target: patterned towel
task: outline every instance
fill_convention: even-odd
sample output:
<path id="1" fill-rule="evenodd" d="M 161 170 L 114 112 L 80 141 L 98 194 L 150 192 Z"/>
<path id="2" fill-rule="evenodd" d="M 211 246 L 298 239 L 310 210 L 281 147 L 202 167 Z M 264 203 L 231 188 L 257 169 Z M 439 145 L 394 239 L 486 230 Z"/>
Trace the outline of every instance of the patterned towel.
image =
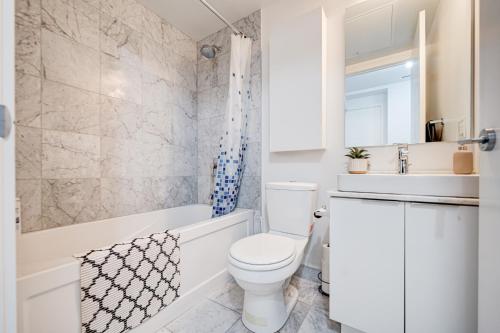
<path id="1" fill-rule="evenodd" d="M 80 260 L 81 274 L 81 301 L 82 333 L 118 333 L 125 332 L 137 326 L 160 311 L 179 297 L 180 281 L 179 265 L 180 261 L 179 233 L 169 231 L 142 238 L 138 238 L 126 243 L 117 244 L 106 248 L 91 251 L 75 257 Z"/>

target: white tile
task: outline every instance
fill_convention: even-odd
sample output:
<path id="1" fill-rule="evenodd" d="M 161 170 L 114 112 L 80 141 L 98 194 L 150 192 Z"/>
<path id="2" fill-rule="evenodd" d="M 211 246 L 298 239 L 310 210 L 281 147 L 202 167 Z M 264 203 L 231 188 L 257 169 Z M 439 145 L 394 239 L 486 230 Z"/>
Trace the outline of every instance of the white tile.
<path id="1" fill-rule="evenodd" d="M 219 55 L 213 60 L 215 64 L 216 78 L 216 83 L 219 87 L 221 85 L 225 85 L 229 84 L 229 79 L 231 74 L 230 71 L 230 55 L 228 52 L 227 54 L 223 54 Z"/>
<path id="2" fill-rule="evenodd" d="M 132 28 L 138 32 L 142 32 L 142 23 L 144 7 L 135 0 L 108 0 L 104 1 L 101 1 L 101 10 L 105 13 L 114 18 L 118 19 Z"/>
<path id="3" fill-rule="evenodd" d="M 30 26 L 34 28 L 39 28 L 41 21 L 41 0 L 16 0 L 15 3 L 15 16 L 16 24 L 24 26 Z"/>
<path id="4" fill-rule="evenodd" d="M 198 132 L 199 142 L 205 144 L 203 145 L 219 146 L 220 140 L 224 132 L 224 128 L 225 124 L 224 119 L 224 115 L 220 116 L 212 117 L 210 118 L 198 119 Z"/>
<path id="5" fill-rule="evenodd" d="M 41 72 L 41 64 L 40 60 L 41 52 L 40 46 L 41 42 L 40 32 L 41 20 L 41 0 L 17 0 L 15 3 L 15 36 L 16 46 L 15 50 L 16 54 L 16 70 L 23 73 L 40 76 Z"/>
<path id="6" fill-rule="evenodd" d="M 176 177 L 165 177 L 161 178 L 156 177 L 146 180 L 146 187 L 143 191 L 145 196 L 147 200 L 146 207 L 150 202 L 153 210 L 158 209 L 162 209 L 174 207 L 176 206 L 174 202 L 177 194 L 177 189 L 175 188 L 179 183 Z"/>
<path id="7" fill-rule="evenodd" d="M 159 330 L 154 333 L 173 333 L 165 327 L 164 327 Z"/>
<path id="8" fill-rule="evenodd" d="M 41 129 L 20 126 L 16 126 L 16 179 L 37 179 L 41 178 L 42 158 L 42 133 Z"/>
<path id="9" fill-rule="evenodd" d="M 141 72 L 140 68 L 134 66 L 127 62 L 105 54 L 102 54 L 101 59 L 101 85 L 100 92 L 105 95 L 126 100 L 138 104 L 142 104 L 141 83 Z"/>
<path id="10" fill-rule="evenodd" d="M 260 178 L 261 172 L 261 146 L 260 142 L 256 143 L 249 143 L 245 152 L 244 159 L 245 157 L 245 167 L 244 176 L 251 176 Z"/>
<path id="11" fill-rule="evenodd" d="M 225 27 L 217 32 L 212 34 L 197 42 L 197 47 L 198 51 L 203 45 L 213 45 L 218 46 L 219 50 L 217 54 L 224 54 L 230 52 L 230 44 L 231 36 L 232 32 L 229 27 Z M 210 61 L 202 56 L 201 53 L 198 53 L 198 62 Z"/>
<path id="12" fill-rule="evenodd" d="M 42 30 L 42 60 L 45 78 L 95 92 L 99 92 L 99 53 L 95 50 L 66 38 L 60 36 L 43 28 Z"/>
<path id="13" fill-rule="evenodd" d="M 134 140 L 103 137 L 101 139 L 101 176 L 111 178 L 151 177 L 172 176 L 174 171 L 173 164 L 173 147 L 169 145 L 165 145 L 161 143 L 144 143 Z"/>
<path id="14" fill-rule="evenodd" d="M 306 279 L 314 282 L 319 283 L 318 276 L 319 270 L 314 268 L 309 267 L 304 265 L 301 265 L 294 275 L 300 278 Z M 322 295 L 318 293 L 318 295 L 320 295 L 321 296 Z"/>
<path id="15" fill-rule="evenodd" d="M 141 65 L 142 57 L 142 37 L 140 33 L 134 30 L 117 19 L 102 13 L 100 23 L 100 48 L 101 52 L 118 60 L 123 63 L 133 67 L 138 67 Z"/>
<path id="16" fill-rule="evenodd" d="M 21 222 L 22 232 L 27 232 L 42 230 L 41 217 L 42 212 L 41 203 L 41 179 L 16 179 L 16 197 L 19 197 L 21 201 Z"/>
<path id="17" fill-rule="evenodd" d="M 215 58 L 210 60 L 198 62 L 197 67 L 197 90 L 198 92 L 218 86 L 217 75 L 217 63 Z"/>
<path id="18" fill-rule="evenodd" d="M 203 204 L 209 204 L 211 200 L 211 196 L 213 189 L 213 177 L 211 176 L 198 176 L 198 181 L 197 185 L 198 189 L 198 203 Z"/>
<path id="19" fill-rule="evenodd" d="M 244 34 L 251 38 L 255 41 L 260 39 L 261 23 L 261 19 L 260 10 L 259 10 L 245 17 L 234 23 L 235 27 L 241 31 Z"/>
<path id="20" fill-rule="evenodd" d="M 261 202 L 260 195 L 261 197 L 261 178 L 259 177 L 247 175 L 244 174 L 242 180 L 238 201 L 237 207 L 242 208 L 260 210 Z"/>
<path id="21" fill-rule="evenodd" d="M 99 135 L 99 98 L 98 94 L 44 79 L 42 94 L 42 128 L 48 129 L 75 132 L 77 133 Z"/>
<path id="22" fill-rule="evenodd" d="M 44 130 L 42 136 L 42 149 L 43 153 L 42 166 L 42 177 L 48 179 L 75 178 L 98 178 L 100 175 L 100 167 L 99 163 L 100 151 L 99 138 L 98 136 L 79 134 L 75 133 Z"/>
<path id="23" fill-rule="evenodd" d="M 145 107 L 142 108 L 142 112 L 144 116 L 144 122 L 142 127 L 140 140 L 146 143 L 150 143 L 168 145 L 174 144 L 173 127 L 173 113 L 176 107 L 169 105 L 163 109 L 156 109 Z M 189 152 L 190 155 L 197 156 L 193 152 Z"/>
<path id="24" fill-rule="evenodd" d="M 299 329 L 307 315 L 310 309 L 310 305 L 301 302 L 297 302 L 295 306 L 285 324 L 279 331 L 281 333 L 295 333 L 299 331 Z"/>
<path id="25" fill-rule="evenodd" d="M 101 178 L 101 218 L 105 218 L 121 216 L 139 213 L 142 207 L 147 206 L 144 198 L 145 188 L 144 180 L 140 178 Z"/>
<path id="26" fill-rule="evenodd" d="M 175 51 L 177 54 L 186 58 L 192 62 L 196 62 L 197 57 L 198 53 L 198 49 L 195 41 L 191 38 L 167 22 L 162 22 L 163 43 L 167 49 L 169 48 Z"/>
<path id="27" fill-rule="evenodd" d="M 143 105 L 155 110 L 163 110 L 169 107 L 174 103 L 176 96 L 177 92 L 172 82 L 160 76 L 146 72 L 144 71 L 142 79 L 142 85 Z"/>
<path id="28" fill-rule="evenodd" d="M 197 122 L 195 117 L 191 115 L 183 109 L 179 107 L 175 107 L 173 115 L 173 139 L 175 145 L 180 146 L 191 149 L 196 149 L 197 139 Z"/>
<path id="29" fill-rule="evenodd" d="M 21 72 L 16 72 L 16 92 L 15 96 L 16 100 L 16 123 L 17 125 L 41 128 L 41 79 L 35 76 L 22 74 Z"/>
<path id="30" fill-rule="evenodd" d="M 87 179 L 44 179 L 42 182 L 42 222 L 45 228 L 69 225 L 84 222 L 94 221 L 99 218 L 100 198 L 100 183 L 99 179 Z"/>
<path id="31" fill-rule="evenodd" d="M 167 52 L 161 43 L 157 42 L 152 39 L 145 37 L 142 41 L 142 69 L 146 72 L 168 80 L 171 82 L 174 82 L 175 76 L 171 64 L 167 62 L 166 57 Z"/>
<path id="32" fill-rule="evenodd" d="M 226 85 L 222 86 L 218 86 L 204 90 L 198 92 L 198 119 L 206 119 L 224 115 L 226 107 L 226 101 L 229 87 Z"/>
<path id="33" fill-rule="evenodd" d="M 303 302 L 309 305 L 312 305 L 314 299 L 318 292 L 319 283 L 295 276 L 293 276 L 290 284 L 296 287 L 299 293 L 299 301 Z"/>
<path id="34" fill-rule="evenodd" d="M 261 114 L 261 108 L 257 108 L 259 109 L 250 109 L 248 112 L 248 117 L 247 138 L 247 142 L 250 143 L 259 143 L 262 141 Z"/>
<path id="35" fill-rule="evenodd" d="M 166 58 L 166 62 L 172 70 L 173 78 L 174 83 L 187 89 L 192 90 L 196 90 L 197 84 L 197 65 L 195 61 L 187 58 L 183 56 L 179 55 L 172 50 L 167 51 Z"/>
<path id="36" fill-rule="evenodd" d="M 143 16 L 143 31 L 145 36 L 159 43 L 163 43 L 163 26 L 162 28 L 163 23 L 161 18 L 153 12 L 145 8 Z"/>
<path id="37" fill-rule="evenodd" d="M 251 94 L 251 98 L 250 109 L 260 109 L 262 104 L 262 78 L 260 74 L 256 74 L 251 77 L 250 88 Z"/>
<path id="38" fill-rule="evenodd" d="M 328 296 L 317 293 L 313 300 L 312 305 L 313 307 L 323 311 L 328 312 L 329 310 L 329 298 Z"/>
<path id="39" fill-rule="evenodd" d="M 51 0 L 42 0 L 42 27 L 61 36 L 72 40 L 98 50 L 99 46 L 99 10 L 83 1 Z"/>
<path id="40" fill-rule="evenodd" d="M 219 293 L 211 297 L 212 300 L 222 305 L 227 308 L 231 309 L 240 313 L 242 313 L 243 308 L 244 290 L 234 282 L 228 283 L 226 288 Z"/>
<path id="41" fill-rule="evenodd" d="M 341 331 L 340 324 L 329 319 L 328 313 L 324 311 L 315 308 L 311 308 L 300 328 L 297 333 L 308 333 L 312 332 L 319 333 L 340 333 Z"/>
<path id="42" fill-rule="evenodd" d="M 261 74 L 262 70 L 262 58 L 261 51 L 262 49 L 260 40 L 256 40 L 258 41 L 253 41 L 252 45 L 251 64 L 251 70 L 250 72 L 252 76 L 257 74 Z"/>
<path id="43" fill-rule="evenodd" d="M 202 141 L 205 139 L 200 138 L 198 145 L 198 158 L 197 162 L 198 174 L 200 176 L 208 176 L 212 175 L 213 171 L 213 167 L 214 163 L 217 163 L 216 159 L 218 155 L 219 151 L 219 146 L 217 143 L 213 144 Z"/>
<path id="44" fill-rule="evenodd" d="M 176 146 L 174 149 L 174 176 L 197 176 L 197 156 L 196 151 L 189 150 L 183 147 Z"/>
<path id="45" fill-rule="evenodd" d="M 180 177 L 172 177 L 172 184 L 171 201 L 174 207 L 183 206 L 193 204 L 197 202 L 196 190 L 197 182 L 197 176 L 182 176 Z"/>
<path id="46" fill-rule="evenodd" d="M 130 139 L 139 140 L 141 136 L 141 132 L 144 125 L 145 118 L 140 105 L 113 97 L 101 96 L 100 99 L 100 132 L 101 136 L 122 139 Z"/>
<path id="47" fill-rule="evenodd" d="M 252 331 L 251 331 L 245 327 L 242 321 L 243 320 L 239 320 L 225 333 L 252 333 Z"/>
<path id="48" fill-rule="evenodd" d="M 15 40 L 16 42 L 15 51 L 16 57 L 15 61 L 16 71 L 37 76 L 41 76 L 41 37 L 40 28 L 34 28 L 31 26 L 16 24 Z"/>
<path id="49" fill-rule="evenodd" d="M 212 301 L 206 300 L 167 326 L 168 329 L 174 333 L 214 333 L 227 331 L 240 317 L 238 313 L 228 309 Z"/>

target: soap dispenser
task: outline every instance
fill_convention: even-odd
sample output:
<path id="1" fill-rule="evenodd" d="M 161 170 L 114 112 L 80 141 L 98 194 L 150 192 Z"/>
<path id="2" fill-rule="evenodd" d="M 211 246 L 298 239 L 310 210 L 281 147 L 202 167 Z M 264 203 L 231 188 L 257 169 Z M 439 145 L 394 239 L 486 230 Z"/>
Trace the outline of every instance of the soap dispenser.
<path id="1" fill-rule="evenodd" d="M 453 170 L 455 174 L 471 174 L 473 171 L 473 153 L 467 149 L 467 146 L 463 145 L 458 146 L 458 151 L 455 152 L 453 156 Z"/>

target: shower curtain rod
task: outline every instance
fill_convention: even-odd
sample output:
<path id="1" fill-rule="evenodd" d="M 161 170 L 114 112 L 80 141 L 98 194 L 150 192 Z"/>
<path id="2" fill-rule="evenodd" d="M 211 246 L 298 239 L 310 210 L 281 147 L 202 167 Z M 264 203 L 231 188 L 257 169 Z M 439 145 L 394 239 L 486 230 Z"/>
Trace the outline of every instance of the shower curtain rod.
<path id="1" fill-rule="evenodd" d="M 200 2 L 214 14 L 230 28 L 234 33 L 239 35 L 242 34 L 239 30 L 238 30 L 228 21 L 213 7 L 206 1 L 204 0 L 199 0 Z"/>

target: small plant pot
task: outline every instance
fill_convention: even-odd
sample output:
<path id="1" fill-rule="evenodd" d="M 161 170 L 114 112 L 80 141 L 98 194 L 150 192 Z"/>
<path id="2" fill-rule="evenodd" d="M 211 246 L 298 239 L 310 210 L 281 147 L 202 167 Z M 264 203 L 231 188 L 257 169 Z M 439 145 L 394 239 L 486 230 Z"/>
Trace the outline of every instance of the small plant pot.
<path id="1" fill-rule="evenodd" d="M 349 161 L 348 172 L 352 174 L 366 174 L 368 171 L 368 159 L 350 159 Z"/>

